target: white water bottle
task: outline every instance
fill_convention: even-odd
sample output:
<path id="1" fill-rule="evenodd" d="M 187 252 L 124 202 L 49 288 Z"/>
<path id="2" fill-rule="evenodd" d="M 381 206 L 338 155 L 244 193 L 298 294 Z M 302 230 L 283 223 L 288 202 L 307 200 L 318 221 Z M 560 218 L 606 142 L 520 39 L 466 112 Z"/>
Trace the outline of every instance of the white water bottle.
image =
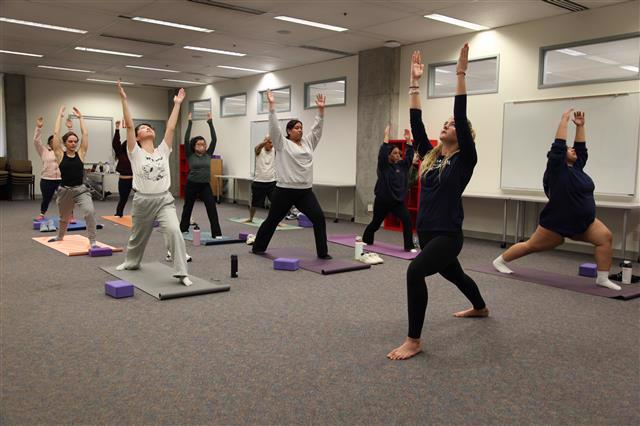
<path id="1" fill-rule="evenodd" d="M 625 260 L 619 265 L 621 266 L 622 276 L 622 283 L 626 284 L 630 284 L 631 283 L 632 275 L 632 265 L 631 261 L 627 260 Z"/>
<path id="2" fill-rule="evenodd" d="M 355 242 L 355 259 L 358 260 L 362 257 L 365 243 L 363 242 L 361 237 L 357 235 Z"/>
<path id="3" fill-rule="evenodd" d="M 193 240 L 192 242 L 194 246 L 200 246 L 201 242 L 201 233 L 200 228 L 196 225 L 193 230 Z"/>

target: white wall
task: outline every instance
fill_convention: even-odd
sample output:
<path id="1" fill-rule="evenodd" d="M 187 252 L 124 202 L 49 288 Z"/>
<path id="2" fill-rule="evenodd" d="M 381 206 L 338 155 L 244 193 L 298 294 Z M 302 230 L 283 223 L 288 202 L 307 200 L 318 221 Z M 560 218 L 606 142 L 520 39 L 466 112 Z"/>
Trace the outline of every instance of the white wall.
<path id="1" fill-rule="evenodd" d="M 84 115 L 93 116 L 113 117 L 114 121 L 122 119 L 122 109 L 119 96 L 114 85 L 87 83 L 42 79 L 26 77 L 26 98 L 28 133 L 28 157 L 31 161 L 36 179 L 36 193 L 39 194 L 39 178 L 42 168 L 42 163 L 33 145 L 33 138 L 36 119 L 40 116 L 44 117 L 45 122 L 42 134 L 42 142 L 46 143 L 47 139 L 53 132 L 54 122 L 60 105 L 66 105 L 66 113 L 71 113 L 71 107 L 76 106 Z M 134 87 L 128 86 L 126 90 L 133 117 L 138 118 L 164 120 L 168 119 L 168 112 L 167 89 Z M 111 140 L 101 140 L 90 139 L 89 150 L 93 144 L 111 144 Z M 104 160 L 112 162 L 113 158 Z"/>
<path id="2" fill-rule="evenodd" d="M 468 115 L 477 133 L 477 145 L 479 162 L 466 192 L 501 194 L 500 181 L 503 110 L 503 105 L 505 101 L 553 98 L 639 91 L 640 87 L 638 81 L 617 82 L 544 89 L 538 89 L 539 47 L 557 44 L 598 38 L 638 31 L 638 1 L 574 13 L 467 35 L 446 38 L 404 47 L 401 54 L 400 87 L 408 87 L 410 58 L 413 50 L 421 50 L 424 64 L 456 60 L 461 46 L 468 41 L 470 46 L 470 58 L 499 54 L 499 93 L 470 96 L 468 102 Z M 501 234 L 502 205 L 500 201 L 465 201 L 466 211 L 465 230 Z M 422 82 L 423 116 L 428 134 L 433 138 L 437 137 L 443 122 L 453 113 L 453 98 L 445 98 L 425 100 L 427 86 L 426 72 Z M 599 210 L 597 215 L 612 228 L 617 247 L 620 242 L 621 212 Z M 627 240 L 627 247 L 637 251 L 639 235 L 639 215 L 635 213 L 629 224 L 635 235 Z M 400 123 L 408 121 L 408 90 L 401 90 L 399 109 Z M 528 224 L 526 230 L 528 234 L 533 224 Z M 640 196 L 637 192 L 633 200 L 638 201 Z M 528 216 L 533 217 L 535 212 L 529 211 Z M 549 144 L 554 136 L 549 135 Z M 639 175 L 637 188 L 640 188 Z"/>
<path id="3" fill-rule="evenodd" d="M 299 118 L 307 131 L 312 124 L 316 113 L 315 109 L 304 110 L 304 83 L 338 77 L 347 77 L 347 105 L 327 107 L 325 111 L 325 121 L 322 138 L 314 156 L 314 180 L 320 180 L 355 184 L 357 113 L 358 61 L 357 55 L 332 61 L 298 67 L 266 74 L 221 82 L 210 85 L 187 89 L 187 97 L 182 112 L 182 139 L 186 129 L 188 106 L 188 101 L 211 98 L 214 114 L 214 123 L 218 139 L 216 153 L 223 156 L 224 174 L 250 176 L 250 121 L 268 120 L 268 114 L 257 114 L 258 91 L 291 85 L 291 111 L 278 113 L 279 118 Z M 247 115 L 242 117 L 220 118 L 220 96 L 241 93 L 247 92 Z M 325 211 L 333 211 L 335 203 L 334 192 L 317 188 L 316 192 Z M 208 140 L 210 136 L 205 121 L 193 121 L 192 136 L 202 135 Z M 341 193 L 341 213 L 351 215 L 353 211 L 352 195 Z M 248 199 L 246 188 L 239 188 L 240 199 Z"/>

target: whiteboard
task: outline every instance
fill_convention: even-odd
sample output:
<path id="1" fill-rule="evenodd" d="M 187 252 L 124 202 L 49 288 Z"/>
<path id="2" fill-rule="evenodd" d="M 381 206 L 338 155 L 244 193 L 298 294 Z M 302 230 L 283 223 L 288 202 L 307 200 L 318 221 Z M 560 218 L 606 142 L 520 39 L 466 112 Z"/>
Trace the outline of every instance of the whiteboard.
<path id="1" fill-rule="evenodd" d="M 254 177 L 255 171 L 255 147 L 260 144 L 263 140 L 265 136 L 269 134 L 269 121 L 268 120 L 264 121 L 252 121 L 250 129 L 250 176 Z M 283 135 L 287 134 L 285 130 L 287 122 L 292 119 L 286 118 L 288 119 L 279 119 L 280 128 Z"/>
<path id="2" fill-rule="evenodd" d="M 546 155 L 553 141 L 562 113 L 569 108 L 584 111 L 586 120 L 586 139 L 589 157 L 584 171 L 595 181 L 595 194 L 620 195 L 635 195 L 639 156 L 640 94 L 636 93 L 625 94 L 522 102 L 505 102 L 504 110 L 501 170 L 501 188 L 506 189 L 533 190 L 543 191 L 542 182 L 547 160 Z M 571 121 L 568 126 L 567 145 L 572 147 L 575 135 L 575 126 Z"/>
<path id="3" fill-rule="evenodd" d="M 112 148 L 112 141 L 114 133 L 113 118 L 108 117 L 84 116 L 85 124 L 87 128 L 89 140 L 89 145 L 86 157 L 84 163 L 91 163 L 108 162 L 114 165 L 114 154 Z M 81 139 L 81 134 L 79 120 L 74 116 L 70 115 L 69 117 L 72 121 L 73 125 L 73 130 Z M 63 129 L 60 131 L 66 133 L 66 129 L 63 122 Z"/>

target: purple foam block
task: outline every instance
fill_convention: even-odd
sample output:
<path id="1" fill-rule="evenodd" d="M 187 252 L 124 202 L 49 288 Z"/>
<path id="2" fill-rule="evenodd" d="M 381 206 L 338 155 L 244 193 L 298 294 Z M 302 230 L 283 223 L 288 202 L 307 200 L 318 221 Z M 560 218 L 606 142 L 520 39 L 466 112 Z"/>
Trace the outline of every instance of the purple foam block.
<path id="1" fill-rule="evenodd" d="M 211 158 L 214 159 L 221 159 L 222 157 L 221 155 L 217 154 L 213 154 Z"/>
<path id="2" fill-rule="evenodd" d="M 110 256 L 112 255 L 112 249 L 108 247 L 96 247 L 98 248 L 93 248 L 89 249 L 89 256 L 93 257 Z"/>
<path id="3" fill-rule="evenodd" d="M 155 220 L 153 222 L 153 227 L 158 227 L 160 225 L 159 221 Z"/>
<path id="4" fill-rule="evenodd" d="M 248 232 L 240 232 L 238 238 L 239 239 L 243 241 L 246 241 L 249 234 Z"/>
<path id="5" fill-rule="evenodd" d="M 294 271 L 299 269 L 299 259 L 295 258 L 276 258 L 273 262 L 274 269 L 279 270 L 285 270 Z"/>
<path id="6" fill-rule="evenodd" d="M 35 230 L 39 230 L 42 223 L 46 221 L 47 220 L 42 221 L 38 221 L 34 220 L 33 223 L 33 229 Z"/>
<path id="7" fill-rule="evenodd" d="M 579 270 L 579 274 L 580 276 L 591 277 L 597 277 L 597 265 L 592 263 L 584 263 L 580 265 Z"/>
<path id="8" fill-rule="evenodd" d="M 134 289 L 133 285 L 129 282 L 121 280 L 117 280 L 113 281 L 107 281 L 105 284 L 105 293 L 110 296 L 116 298 L 132 297 L 134 294 Z"/>
<path id="9" fill-rule="evenodd" d="M 312 227 L 313 227 L 313 224 L 306 215 L 302 214 L 299 214 L 298 217 L 298 226 L 307 228 Z"/>

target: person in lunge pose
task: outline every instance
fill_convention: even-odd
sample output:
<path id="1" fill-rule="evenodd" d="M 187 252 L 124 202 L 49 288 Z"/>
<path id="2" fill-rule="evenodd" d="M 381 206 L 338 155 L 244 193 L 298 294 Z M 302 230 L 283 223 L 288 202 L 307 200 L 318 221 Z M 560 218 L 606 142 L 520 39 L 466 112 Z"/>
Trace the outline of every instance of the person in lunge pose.
<path id="1" fill-rule="evenodd" d="M 126 94 L 119 82 L 118 88 L 122 104 L 125 124 L 127 129 L 127 151 L 132 166 L 134 195 L 132 211 L 133 229 L 127 245 L 125 262 L 118 266 L 118 270 L 139 268 L 147 243 L 152 232 L 154 219 L 159 222 L 167 245 L 173 255 L 174 275 L 184 285 L 191 285 L 187 270 L 187 257 L 185 243 L 180 229 L 173 197 L 169 191 L 170 179 L 169 156 L 171 152 L 174 134 L 181 104 L 185 96 L 184 89 L 180 89 L 174 99 L 174 105 L 166 126 L 166 130 L 162 142 L 155 148 L 154 143 L 156 135 L 154 129 L 148 124 L 142 123 L 135 127 L 129 108 Z"/>
<path id="2" fill-rule="evenodd" d="M 584 171 L 588 156 L 586 145 L 585 116 L 584 112 L 576 111 L 571 118 L 573 109 L 569 109 L 563 113 L 552 145 L 547 155 L 547 164 L 543 179 L 543 187 L 549 201 L 540 214 L 538 227 L 527 241 L 515 244 L 493 261 L 494 268 L 503 273 L 513 273 L 507 263 L 531 253 L 550 250 L 563 243 L 565 238 L 592 243 L 595 247 L 595 257 L 597 268 L 596 285 L 620 291 L 620 286 L 610 281 L 609 276 L 613 252 L 612 233 L 596 216 L 594 194 L 595 184 Z M 576 130 L 573 148 L 568 148 L 566 144 L 568 123 L 571 119 L 575 125 Z"/>
<path id="3" fill-rule="evenodd" d="M 127 141 L 121 142 L 120 137 L 120 121 L 115 121 L 116 128 L 112 142 L 112 147 L 115 153 L 117 160 L 116 172 L 119 173 L 118 189 L 119 195 L 119 201 L 116 208 L 115 216 L 123 217 L 124 213 L 124 208 L 127 202 L 132 189 L 133 179 L 133 174 L 127 152 Z M 126 124 L 123 119 L 122 126 L 126 130 Z"/>
<path id="4" fill-rule="evenodd" d="M 57 203 L 59 210 L 60 221 L 58 229 L 57 237 L 50 239 L 49 243 L 63 240 L 72 217 L 74 206 L 78 206 L 85 220 L 89 241 L 92 248 L 96 248 L 96 223 L 94 205 L 88 188 L 83 184 L 84 172 L 84 163 L 89 143 L 89 137 L 83 116 L 77 108 L 73 108 L 74 115 L 79 119 L 82 138 L 79 142 L 78 136 L 73 131 L 69 131 L 60 137 L 61 122 L 65 112 L 65 107 L 61 105 L 55 122 L 54 133 L 51 145 L 61 174 L 61 180 L 57 195 Z M 64 144 L 64 151 L 61 145 Z"/>
<path id="5" fill-rule="evenodd" d="M 401 220 L 403 228 L 404 250 L 416 252 L 413 241 L 411 218 L 404 202 L 408 188 L 408 173 L 412 165 L 414 150 L 409 129 L 405 129 L 404 136 L 406 143 L 405 156 L 403 160 L 400 148 L 389 144 L 389 125 L 385 130 L 384 141 L 379 150 L 377 166 L 377 173 L 378 179 L 374 188 L 375 196 L 373 211 L 373 219 L 364 232 L 362 241 L 367 244 L 373 244 L 375 232 L 379 229 L 387 214 L 391 213 Z"/>
<path id="6" fill-rule="evenodd" d="M 417 227 L 421 252 L 410 264 L 407 271 L 408 316 L 409 320 L 408 335 L 403 344 L 389 353 L 387 357 L 393 360 L 407 359 L 422 351 L 420 339 L 427 307 L 428 295 L 425 277 L 438 273 L 455 285 L 472 304 L 472 308 L 453 314 L 457 317 L 487 317 L 489 312 L 477 286 L 471 277 L 465 274 L 457 258 L 463 246 L 462 224 L 464 216 L 461 199 L 462 193 L 472 176 L 477 160 L 474 132 L 466 114 L 467 99 L 465 78 L 468 62 L 468 47 L 466 43 L 461 49 L 456 69 L 457 83 L 454 104 L 454 116 L 445 122 L 440 134 L 440 143 L 432 149 L 422 121 L 419 91 L 419 81 L 424 69 L 420 52 L 413 52 L 411 65 L 410 104 L 410 119 L 412 132 L 420 155 L 423 159 L 420 170 L 421 188 Z"/>
<path id="7" fill-rule="evenodd" d="M 250 216 L 246 222 L 250 224 L 253 220 L 257 207 L 264 208 L 266 199 L 271 203 L 274 191 L 276 187 L 276 177 L 275 152 L 271 138 L 267 135 L 260 144 L 255 147 L 255 170 L 254 179 L 251 185 L 251 203 L 249 209 Z"/>
<path id="8" fill-rule="evenodd" d="M 256 236 L 252 251 L 256 254 L 264 253 L 279 223 L 287 214 L 292 206 L 296 206 L 300 211 L 308 217 L 313 224 L 317 256 L 322 259 L 332 259 L 328 253 L 325 218 L 322 210 L 312 190 L 313 172 L 313 155 L 322 134 L 325 103 L 325 95 L 318 94 L 315 101 L 318 109 L 315 121 L 308 135 L 303 135 L 302 123 L 298 120 L 290 120 L 286 126 L 286 136 L 282 135 L 275 111 L 275 101 L 273 93 L 268 89 L 267 96 L 269 107 L 269 133 L 277 154 L 276 168 L 277 172 L 277 182 L 268 216 L 260 227 Z"/>
<path id="9" fill-rule="evenodd" d="M 61 182 L 61 177 L 57 159 L 52 148 L 53 134 L 48 138 L 47 145 L 43 145 L 41 141 L 42 135 L 42 128 L 44 124 L 44 117 L 39 117 L 36 121 L 36 125 L 33 142 L 37 152 L 42 160 L 42 168 L 40 186 L 42 196 L 42 200 L 40 208 L 40 214 L 34 219 L 39 220 L 44 220 L 49 205 L 53 197 Z"/>
<path id="10" fill-rule="evenodd" d="M 188 232 L 190 223 L 191 216 L 195 202 L 198 197 L 204 202 L 210 223 L 211 233 L 213 237 L 222 237 L 222 233 L 218 217 L 215 200 L 210 185 L 211 171 L 211 157 L 215 149 L 217 141 L 216 133 L 213 125 L 211 112 L 208 115 L 207 123 L 209 127 L 211 137 L 211 141 L 208 147 L 203 136 L 196 136 L 191 139 L 192 117 L 192 113 L 188 114 L 188 125 L 186 130 L 184 143 L 185 155 L 189 164 L 189 172 L 185 187 L 185 195 L 184 202 L 180 224 L 180 229 L 183 233 Z"/>

